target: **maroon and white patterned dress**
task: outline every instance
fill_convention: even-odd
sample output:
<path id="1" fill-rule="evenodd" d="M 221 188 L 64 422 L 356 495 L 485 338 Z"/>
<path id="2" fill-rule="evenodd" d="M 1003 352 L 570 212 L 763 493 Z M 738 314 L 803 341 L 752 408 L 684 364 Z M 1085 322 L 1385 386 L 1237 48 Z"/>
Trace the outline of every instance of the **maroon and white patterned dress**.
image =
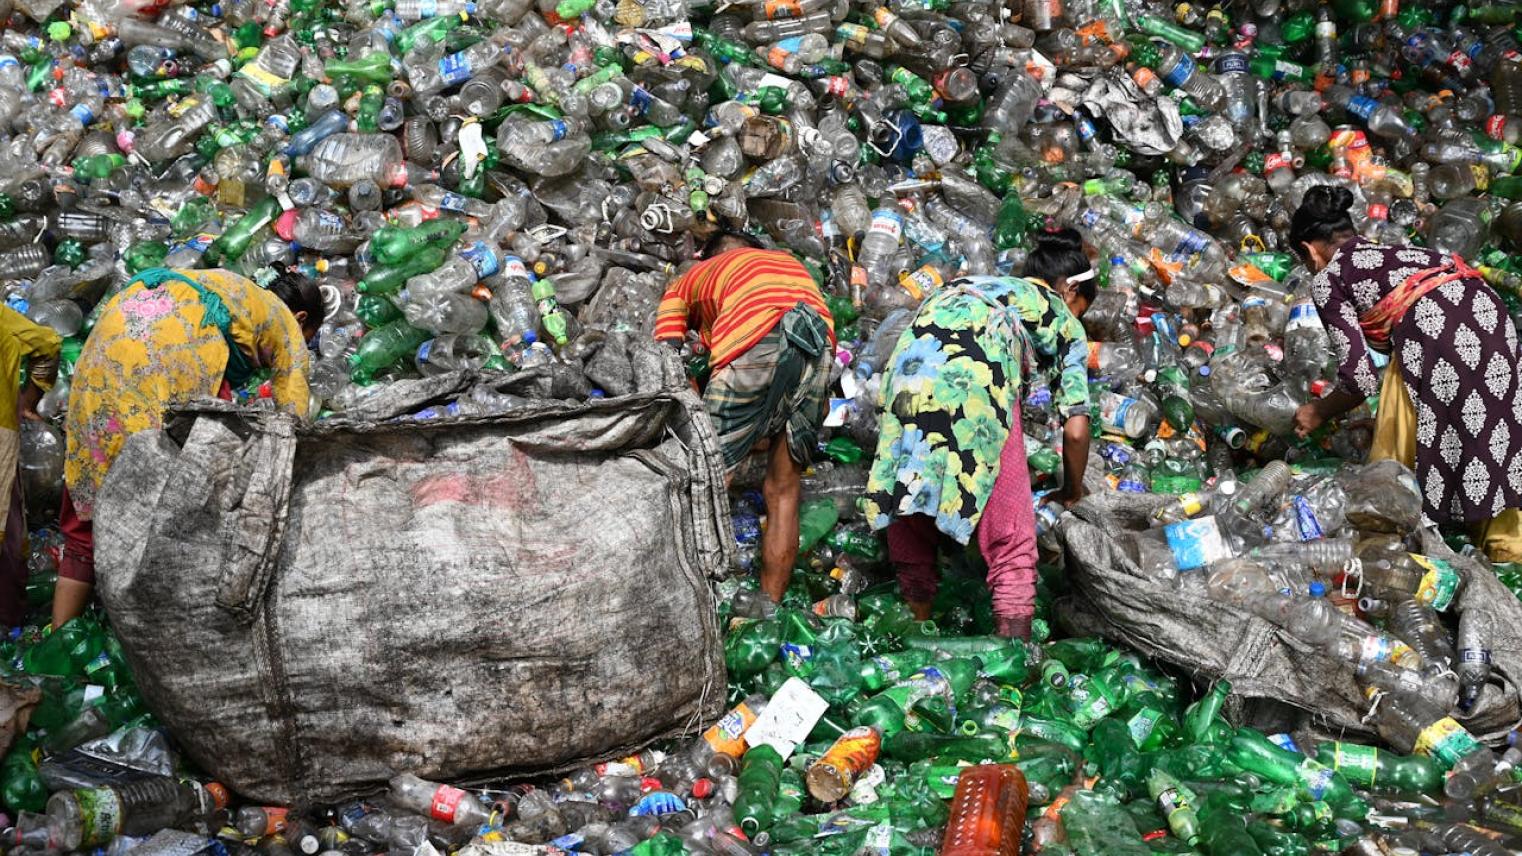
<path id="1" fill-rule="evenodd" d="M 1437 523 L 1473 523 L 1486 520 L 1509 508 L 1522 508 L 1522 379 L 1519 375 L 1517 332 L 1502 300 L 1482 279 L 1473 276 L 1445 283 L 1417 300 L 1392 329 L 1390 339 L 1391 364 L 1399 366 L 1417 414 L 1416 474 L 1423 488 L 1426 514 Z M 1379 391 L 1379 379 L 1358 317 L 1412 275 L 1443 263 L 1445 254 L 1413 246 L 1386 246 L 1355 237 L 1339 246 L 1328 265 L 1312 281 L 1312 293 L 1339 362 L 1338 377 L 1341 386 L 1366 397 Z"/>

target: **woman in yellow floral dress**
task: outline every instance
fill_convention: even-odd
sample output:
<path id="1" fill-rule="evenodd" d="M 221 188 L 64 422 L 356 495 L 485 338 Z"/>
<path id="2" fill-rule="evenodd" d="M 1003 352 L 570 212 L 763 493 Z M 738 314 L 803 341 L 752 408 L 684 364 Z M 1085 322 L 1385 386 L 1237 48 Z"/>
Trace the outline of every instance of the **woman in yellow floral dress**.
<path id="1" fill-rule="evenodd" d="M 128 435 L 160 427 L 166 409 L 224 393 L 224 388 L 239 387 L 258 370 L 269 371 L 272 397 L 277 408 L 305 417 L 309 408 L 307 340 L 313 337 L 324 313 L 320 292 L 311 282 L 297 275 L 281 275 L 266 289 L 241 276 L 224 270 L 172 270 L 157 268 L 142 272 L 106 304 L 75 365 L 66 424 L 65 492 L 61 520 L 65 544 L 53 606 L 53 624 L 56 628 L 83 611 L 93 590 L 94 569 L 92 521 L 97 492 Z"/>

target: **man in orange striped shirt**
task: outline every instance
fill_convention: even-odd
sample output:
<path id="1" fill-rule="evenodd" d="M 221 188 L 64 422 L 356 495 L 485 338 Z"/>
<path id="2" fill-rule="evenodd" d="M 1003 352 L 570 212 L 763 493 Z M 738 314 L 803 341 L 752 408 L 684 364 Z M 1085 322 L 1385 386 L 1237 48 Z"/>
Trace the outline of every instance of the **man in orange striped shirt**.
<path id="1" fill-rule="evenodd" d="M 746 235 L 722 234 L 705 246 L 704 259 L 670 284 L 660 304 L 654 331 L 655 339 L 680 345 L 690 328 L 696 328 L 710 355 L 711 375 L 704 395 L 730 474 L 757 445 L 768 440 L 768 465 L 763 487 L 768 522 L 761 544 L 761 589 L 776 602 L 787 588 L 798 547 L 802 468 L 811 460 L 825 411 L 834 340 L 833 321 L 816 284 L 804 266 L 786 252 L 759 249 Z"/>

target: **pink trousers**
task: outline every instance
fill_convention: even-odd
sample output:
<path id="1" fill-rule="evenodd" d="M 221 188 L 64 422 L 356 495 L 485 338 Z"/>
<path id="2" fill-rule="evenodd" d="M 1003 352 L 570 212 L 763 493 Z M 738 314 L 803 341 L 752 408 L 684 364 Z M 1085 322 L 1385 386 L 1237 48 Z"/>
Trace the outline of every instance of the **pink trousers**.
<path id="1" fill-rule="evenodd" d="M 988 567 L 987 583 L 992 597 L 994 614 L 999 617 L 1030 617 L 1034 610 L 1036 567 L 1038 555 L 1032 494 L 1017 404 L 1012 414 L 1012 424 L 1016 426 L 1001 452 L 1000 469 L 989 498 L 975 530 L 978 547 Z M 893 518 L 886 531 L 889 555 L 896 568 L 902 594 L 909 601 L 928 602 L 934 598 L 940 581 L 935 559 L 942 536 L 932 516 L 917 514 Z"/>

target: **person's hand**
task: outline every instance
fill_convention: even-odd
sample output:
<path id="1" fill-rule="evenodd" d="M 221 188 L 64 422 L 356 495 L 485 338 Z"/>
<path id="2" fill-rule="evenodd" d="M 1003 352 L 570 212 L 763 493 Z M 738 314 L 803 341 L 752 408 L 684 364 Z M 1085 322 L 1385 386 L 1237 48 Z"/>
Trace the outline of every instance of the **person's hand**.
<path id="1" fill-rule="evenodd" d="M 1324 418 L 1316 404 L 1312 402 L 1300 406 L 1295 413 L 1294 422 L 1296 434 L 1302 439 L 1317 429 L 1324 423 Z"/>
<path id="2" fill-rule="evenodd" d="M 28 383 L 22 387 L 18 400 L 19 413 L 22 418 L 30 421 L 39 422 L 45 421 L 43 417 L 35 410 L 43 391 L 34 384 Z"/>

